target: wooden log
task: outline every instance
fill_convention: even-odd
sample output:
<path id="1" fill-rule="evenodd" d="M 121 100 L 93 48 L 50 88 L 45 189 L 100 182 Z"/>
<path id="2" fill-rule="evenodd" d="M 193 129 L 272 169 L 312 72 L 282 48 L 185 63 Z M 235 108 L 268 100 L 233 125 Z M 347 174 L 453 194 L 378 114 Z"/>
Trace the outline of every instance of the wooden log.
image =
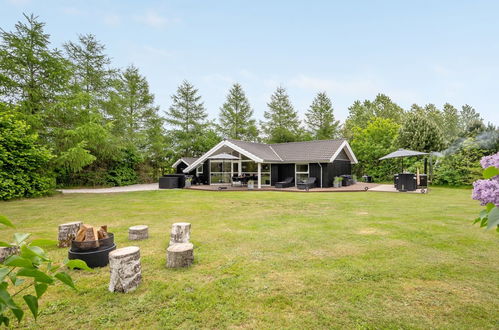
<path id="1" fill-rule="evenodd" d="M 72 222 L 59 225 L 58 230 L 58 247 L 68 247 L 71 245 L 71 241 L 75 239 L 78 232 L 83 222 L 79 221 L 77 222 Z"/>
<path id="2" fill-rule="evenodd" d="M 148 237 L 148 226 L 146 225 L 138 225 L 130 227 L 129 228 L 129 240 L 140 240 L 147 239 Z"/>
<path id="3" fill-rule="evenodd" d="M 16 255 L 19 254 L 19 247 L 17 246 L 12 246 L 8 247 L 0 247 L 0 263 L 3 263 L 6 259 L 12 255 Z"/>
<path id="4" fill-rule="evenodd" d="M 170 245 L 181 243 L 189 243 L 190 238 L 190 234 L 191 224 L 189 223 L 184 222 L 180 222 L 178 223 L 174 223 L 172 226 L 170 238 Z"/>
<path id="5" fill-rule="evenodd" d="M 89 226 L 90 225 L 82 224 L 76 235 L 76 236 L 75 240 L 80 242 L 85 240 L 86 231 Z"/>
<path id="6" fill-rule="evenodd" d="M 174 244 L 169 246 L 167 250 L 167 268 L 174 268 L 189 267 L 192 263 L 194 259 L 193 250 L 193 244 L 189 243 L 180 243 Z"/>
<path id="7" fill-rule="evenodd" d="M 109 253 L 110 276 L 109 291 L 114 292 L 129 292 L 135 290 L 141 282 L 141 277 L 140 248 L 135 246 L 128 246 L 130 247 L 120 248 Z"/>
<path id="8" fill-rule="evenodd" d="M 109 236 L 107 232 L 107 226 L 102 226 L 97 230 L 98 238 L 99 239 L 104 239 L 109 237 Z"/>

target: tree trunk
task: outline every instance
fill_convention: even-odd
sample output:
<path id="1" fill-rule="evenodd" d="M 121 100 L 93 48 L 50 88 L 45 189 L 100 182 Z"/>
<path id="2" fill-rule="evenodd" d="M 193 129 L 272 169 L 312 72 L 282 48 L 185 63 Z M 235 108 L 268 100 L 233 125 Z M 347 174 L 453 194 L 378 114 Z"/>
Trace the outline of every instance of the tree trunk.
<path id="1" fill-rule="evenodd" d="M 128 246 L 130 247 L 120 248 L 109 253 L 110 276 L 109 291 L 114 292 L 129 292 L 135 290 L 141 282 L 140 248 L 135 246 Z"/>
<path id="2" fill-rule="evenodd" d="M 172 225 L 170 241 L 170 246 L 174 244 L 183 243 L 189 243 L 190 236 L 190 232 L 191 224 L 189 223 L 182 222 L 178 223 L 175 223 Z"/>
<path id="3" fill-rule="evenodd" d="M 194 259 L 193 252 L 193 244 L 189 243 L 180 243 L 178 244 L 174 244 L 167 248 L 167 268 L 176 268 L 187 267 L 191 265 Z"/>
<path id="4" fill-rule="evenodd" d="M 12 246 L 8 247 L 0 247 L 0 263 L 3 263 L 6 259 L 12 255 L 17 254 L 19 254 L 19 247 L 17 246 Z"/>
<path id="5" fill-rule="evenodd" d="M 58 247 L 70 247 L 71 243 L 71 241 L 75 239 L 76 235 L 82 224 L 82 221 L 77 221 L 79 222 L 75 222 L 67 223 L 59 225 L 58 238 Z"/>
<path id="6" fill-rule="evenodd" d="M 140 240 L 147 239 L 148 237 L 148 226 L 144 225 L 136 225 L 138 226 L 133 226 L 129 228 L 129 240 Z"/>

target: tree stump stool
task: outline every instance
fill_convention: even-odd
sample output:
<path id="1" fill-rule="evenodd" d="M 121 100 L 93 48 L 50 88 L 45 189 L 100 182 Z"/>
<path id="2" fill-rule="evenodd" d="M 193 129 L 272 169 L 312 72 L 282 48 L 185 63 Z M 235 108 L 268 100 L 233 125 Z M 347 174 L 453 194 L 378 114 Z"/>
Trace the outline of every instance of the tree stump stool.
<path id="1" fill-rule="evenodd" d="M 137 225 L 129 228 L 129 240 L 140 240 L 147 239 L 148 237 L 148 226 L 146 225 Z"/>
<path id="2" fill-rule="evenodd" d="M 117 249 L 109 253 L 110 276 L 109 291 L 114 292 L 129 292 L 135 290 L 141 282 L 140 248 L 135 246 L 130 246 L 123 248 Z"/>
<path id="3" fill-rule="evenodd" d="M 189 243 L 190 237 L 190 232 L 191 224 L 189 223 L 184 222 L 180 222 L 178 223 L 174 223 L 172 226 L 170 238 L 170 245 L 176 244 L 179 243 Z"/>
<path id="4" fill-rule="evenodd" d="M 59 225 L 58 236 L 58 247 L 70 247 L 71 245 L 71 241 L 75 240 L 76 235 L 82 224 L 82 223 L 83 222 L 80 221 L 76 222 L 72 222 Z"/>
<path id="5" fill-rule="evenodd" d="M 0 263 L 5 261 L 6 259 L 12 255 L 19 254 L 19 247 L 17 246 L 11 246 L 9 247 L 0 247 Z"/>
<path id="6" fill-rule="evenodd" d="M 194 259 L 193 252 L 193 244 L 189 243 L 178 243 L 172 245 L 168 247 L 167 252 L 167 268 L 176 268 L 187 267 L 191 265 Z"/>

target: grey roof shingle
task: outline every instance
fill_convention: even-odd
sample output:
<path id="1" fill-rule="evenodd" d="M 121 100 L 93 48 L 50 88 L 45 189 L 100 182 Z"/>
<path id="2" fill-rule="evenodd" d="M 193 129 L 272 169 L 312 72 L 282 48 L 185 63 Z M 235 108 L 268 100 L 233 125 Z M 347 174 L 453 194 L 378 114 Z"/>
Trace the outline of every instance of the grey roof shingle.
<path id="1" fill-rule="evenodd" d="M 198 158 L 190 157 L 182 157 L 181 159 L 188 165 L 190 165 L 195 162 Z"/>
<path id="2" fill-rule="evenodd" d="M 267 162 L 278 162 L 287 161 L 291 162 L 308 161 L 322 161 L 329 162 L 332 157 L 344 141 L 344 139 L 330 140 L 323 140 L 296 142 L 269 144 L 257 143 L 228 139 L 228 141 L 251 153 Z"/>
<path id="3" fill-rule="evenodd" d="M 322 140 L 310 141 L 296 142 L 273 144 L 270 145 L 276 152 L 280 156 L 283 161 L 329 161 L 345 140 L 343 139 L 336 140 Z"/>
<path id="4" fill-rule="evenodd" d="M 279 157 L 267 144 L 250 142 L 243 141 L 230 139 L 226 140 L 258 157 L 266 161 L 282 161 Z"/>

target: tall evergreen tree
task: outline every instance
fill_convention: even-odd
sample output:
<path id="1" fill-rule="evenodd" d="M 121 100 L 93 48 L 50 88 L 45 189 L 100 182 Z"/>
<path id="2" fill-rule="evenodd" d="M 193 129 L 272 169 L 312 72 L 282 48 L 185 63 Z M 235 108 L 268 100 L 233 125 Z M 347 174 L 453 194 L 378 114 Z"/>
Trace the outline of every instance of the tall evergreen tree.
<path id="1" fill-rule="evenodd" d="M 24 115 L 29 125 L 39 133 L 43 133 L 46 129 L 46 125 L 43 121 L 46 112 L 58 102 L 58 96 L 65 91 L 69 75 L 67 63 L 58 50 L 49 49 L 50 44 L 49 35 L 44 31 L 45 23 L 40 22 L 36 16 L 23 14 L 26 22 L 18 22 L 15 26 L 15 31 L 9 32 L 0 29 L 0 100 L 10 104 L 16 104 Z"/>
<path id="2" fill-rule="evenodd" d="M 172 97 L 172 104 L 166 113 L 166 123 L 170 126 L 169 133 L 172 139 L 173 144 L 178 156 L 196 157 L 206 151 L 204 148 L 204 134 L 207 128 L 207 113 L 197 89 L 187 81 L 183 81 L 178 88 L 176 93 Z"/>
<path id="3" fill-rule="evenodd" d="M 78 42 L 68 42 L 63 45 L 67 55 L 73 66 L 73 86 L 77 87 L 79 91 L 83 93 L 85 98 L 84 106 L 88 110 L 92 107 L 97 108 L 93 110 L 99 111 L 101 103 L 105 100 L 108 92 L 111 86 L 111 80 L 115 71 L 109 68 L 111 61 L 109 57 L 104 53 L 105 47 L 101 42 L 97 40 L 95 36 L 91 34 L 78 36 Z"/>
<path id="4" fill-rule="evenodd" d="M 253 111 L 240 84 L 236 83 L 230 89 L 225 102 L 220 109 L 219 118 L 219 122 L 220 124 L 219 129 L 222 133 L 224 137 L 235 139 L 250 141 L 256 141 L 258 137 L 258 131 L 256 126 L 256 122 L 253 118 Z"/>
<path id="5" fill-rule="evenodd" d="M 140 74 L 137 67 L 131 65 L 122 72 L 120 72 L 117 78 L 114 82 L 114 89 L 110 94 L 110 99 L 106 106 L 106 112 L 110 114 L 113 121 L 113 127 L 114 133 L 122 138 L 127 145 L 132 145 L 139 149 L 143 148 L 147 143 L 145 131 L 148 129 L 148 125 L 152 123 L 158 115 L 158 108 L 154 104 L 154 95 L 150 92 L 148 83 L 145 77 Z"/>
<path id="6" fill-rule="evenodd" d="M 271 96 L 270 102 L 267 105 L 269 110 L 264 112 L 264 117 L 267 121 L 260 123 L 266 136 L 267 142 L 272 143 L 278 143 L 298 141 L 301 134 L 300 121 L 297 114 L 292 105 L 285 89 L 279 86 Z"/>
<path id="7" fill-rule="evenodd" d="M 305 115 L 306 115 L 305 123 L 307 124 L 309 131 L 316 140 L 337 138 L 338 133 L 339 121 L 335 120 L 332 104 L 330 99 L 325 92 L 318 93 Z"/>

